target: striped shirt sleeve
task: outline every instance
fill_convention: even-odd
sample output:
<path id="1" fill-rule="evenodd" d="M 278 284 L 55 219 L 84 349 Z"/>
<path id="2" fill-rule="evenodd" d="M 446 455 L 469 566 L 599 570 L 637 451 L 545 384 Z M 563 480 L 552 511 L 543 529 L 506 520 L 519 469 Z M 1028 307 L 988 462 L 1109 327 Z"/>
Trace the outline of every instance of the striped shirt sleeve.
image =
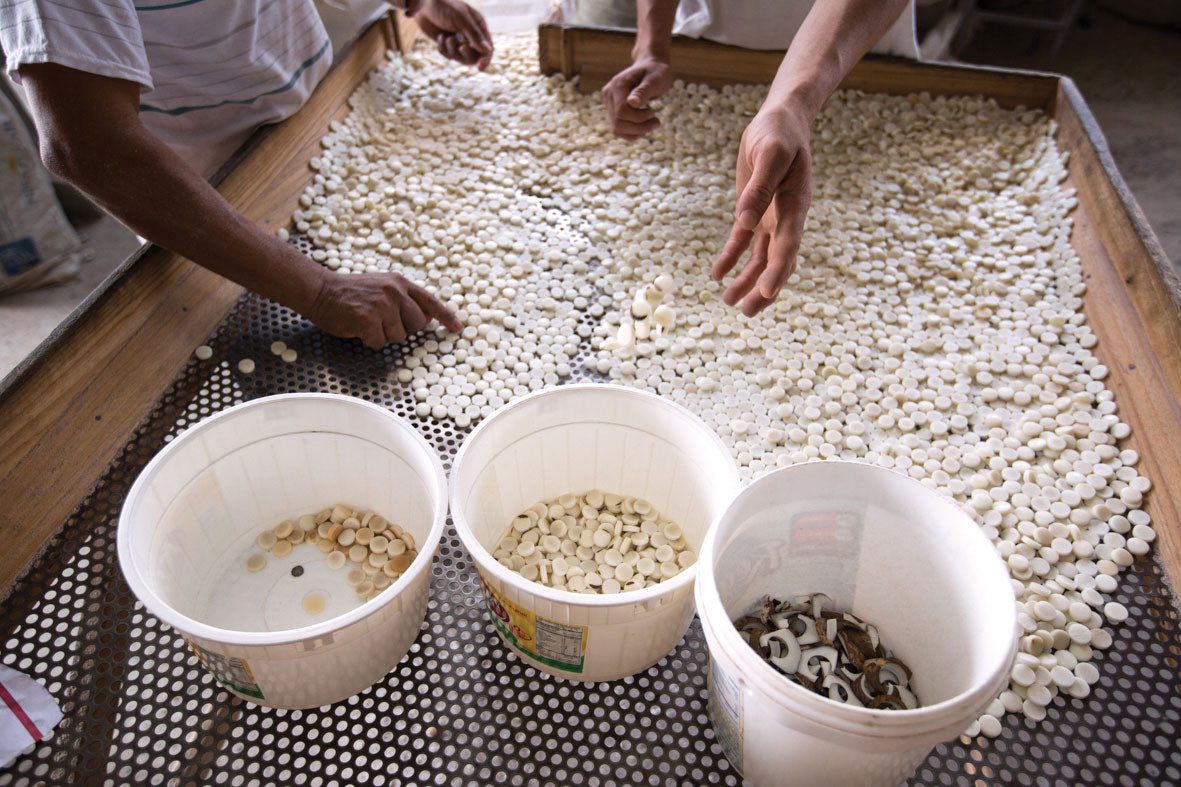
<path id="1" fill-rule="evenodd" d="M 99 75 L 137 82 L 145 89 L 151 89 L 153 85 L 139 22 L 132 0 L 7 0 L 0 9 L 0 45 L 4 50 L 6 71 L 19 80 L 18 69 L 25 64 L 53 63 Z"/>

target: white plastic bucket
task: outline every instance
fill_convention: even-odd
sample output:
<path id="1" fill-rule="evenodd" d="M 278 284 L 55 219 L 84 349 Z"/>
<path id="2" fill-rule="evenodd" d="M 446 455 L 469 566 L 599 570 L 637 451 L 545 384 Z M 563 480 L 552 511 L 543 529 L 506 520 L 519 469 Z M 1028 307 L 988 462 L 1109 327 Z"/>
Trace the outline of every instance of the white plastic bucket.
<path id="1" fill-rule="evenodd" d="M 182 634 L 204 664 L 227 689 L 245 699 L 272 707 L 307 708 L 335 702 L 365 689 L 386 674 L 408 652 L 424 619 L 429 594 L 430 568 L 446 518 L 446 480 L 439 458 L 412 426 L 383 408 L 342 395 L 290 394 L 258 399 L 227 409 L 186 430 L 157 454 L 138 477 L 124 503 L 117 530 L 118 559 L 131 589 L 148 610 Z M 266 569 L 254 574 L 244 568 L 259 533 L 283 521 L 342 502 L 378 512 L 411 533 L 420 553 L 406 572 L 384 591 L 358 607 L 343 569 L 331 569 L 320 551 L 301 545 L 287 558 L 268 557 Z M 325 612 L 311 619 L 302 609 L 302 598 L 312 591 L 327 599 Z M 297 563 L 305 570 L 296 578 L 290 569 Z"/>
<path id="2" fill-rule="evenodd" d="M 950 501 L 900 473 L 861 463 L 823 460 L 769 472 L 742 491 L 707 534 L 701 552 L 697 604 L 710 653 L 709 712 L 722 746 L 732 763 L 754 785 L 822 785 L 897 784 L 905 780 L 936 743 L 959 736 L 1007 684 L 1018 644 L 1015 606 L 1009 578 L 989 541 L 972 521 Z M 872 710 L 831 701 L 790 682 L 760 657 L 736 629 L 732 621 L 756 608 L 767 594 L 780 599 L 820 592 L 832 597 L 835 610 L 850 610 L 879 628 L 884 645 L 913 670 L 912 685 L 923 705 L 911 711 Z"/>
<path id="3" fill-rule="evenodd" d="M 536 502 L 593 489 L 647 499 L 661 514 L 683 526 L 686 540 L 696 552 L 710 524 L 734 496 L 739 486 L 737 468 L 727 448 L 701 420 L 676 404 L 649 393 L 612 385 L 578 384 L 533 394 L 505 407 L 483 422 L 461 445 L 451 472 L 451 514 L 458 533 L 481 575 L 490 618 L 502 638 L 517 655 L 546 673 L 581 681 L 611 680 L 635 674 L 661 659 L 683 635 L 694 613 L 693 588 L 697 565 L 651 588 L 612 595 L 589 595 L 548 588 L 502 566 L 491 554 L 515 516 Z"/>

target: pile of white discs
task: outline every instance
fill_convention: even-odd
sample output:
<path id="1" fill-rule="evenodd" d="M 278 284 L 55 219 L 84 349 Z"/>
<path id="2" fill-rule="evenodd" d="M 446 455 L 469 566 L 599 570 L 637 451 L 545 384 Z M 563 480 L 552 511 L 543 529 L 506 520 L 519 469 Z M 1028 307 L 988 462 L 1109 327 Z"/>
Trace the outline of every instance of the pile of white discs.
<path id="1" fill-rule="evenodd" d="M 1136 472 L 1138 453 L 1117 443 L 1127 436 L 1082 308 L 1083 274 L 1070 240 L 1073 198 L 1051 120 L 1036 110 L 1006 110 L 983 98 L 835 94 L 812 129 L 813 195 L 797 271 L 774 304 L 754 319 L 724 305 L 707 274 L 733 223 L 735 158 L 741 133 L 763 98 L 761 87 L 677 85 L 663 98 L 663 127 L 636 143 L 613 139 L 598 96 L 580 94 L 572 82 L 537 75 L 535 37 L 499 38 L 493 66 L 485 73 L 459 69 L 424 46 L 379 68 L 351 99 L 352 112 L 327 135 L 293 226 L 314 244 L 313 257 L 339 272 L 396 269 L 429 287 L 459 311 L 467 325 L 460 335 L 437 335 L 416 348 L 396 376 L 420 416 L 468 425 L 524 393 L 568 379 L 584 357 L 586 371 L 678 401 L 709 423 L 731 447 L 745 477 L 804 460 L 841 456 L 893 468 L 953 497 L 973 515 L 1010 567 L 1022 630 L 1020 665 L 980 728 L 995 735 L 1003 712 L 1020 711 L 1037 720 L 1058 691 L 1082 698 L 1099 674 L 1088 662 L 1127 611 L 1111 602 L 1118 572 L 1149 551 L 1155 533 L 1140 503 L 1151 484 Z M 612 348 L 641 288 L 663 274 L 676 283 L 661 301 L 677 314 L 671 331 L 638 340 L 625 358 Z"/>
<path id="2" fill-rule="evenodd" d="M 300 544 L 314 547 L 327 556 L 327 564 L 334 569 L 350 568 L 345 579 L 360 600 L 368 600 L 388 587 L 401 576 L 417 556 L 414 540 L 410 533 L 374 512 L 355 510 L 344 504 L 337 504 L 313 514 L 302 515 L 296 522 L 285 520 L 273 528 L 262 531 L 255 540 L 259 548 L 278 558 L 288 557 Z M 324 599 L 313 593 L 304 599 L 304 610 L 311 616 L 324 610 Z M 266 568 L 266 556 L 255 552 L 246 559 L 246 569 L 256 573 Z"/>
<path id="3" fill-rule="evenodd" d="M 680 524 L 665 520 L 647 500 L 591 490 L 583 494 L 569 494 L 534 504 L 513 519 L 492 554 L 500 563 L 528 579 L 556 589 L 589 594 L 612 594 L 649 587 L 675 576 L 695 562 L 697 556 L 686 542 Z"/>

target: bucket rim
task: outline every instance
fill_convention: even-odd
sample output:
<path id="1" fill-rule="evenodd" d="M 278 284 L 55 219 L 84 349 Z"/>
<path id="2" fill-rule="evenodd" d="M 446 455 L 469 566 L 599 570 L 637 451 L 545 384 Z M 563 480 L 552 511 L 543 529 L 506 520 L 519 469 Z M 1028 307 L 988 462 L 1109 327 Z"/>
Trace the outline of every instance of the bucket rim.
<path id="1" fill-rule="evenodd" d="M 1010 618 L 1011 641 L 1005 656 L 994 670 L 963 691 L 937 703 L 907 710 L 888 710 L 859 707 L 830 700 L 790 681 L 756 655 L 734 626 L 721 602 L 712 568 L 715 561 L 720 525 L 744 496 L 754 493 L 758 488 L 778 483 L 786 475 L 796 473 L 802 468 L 820 464 L 853 466 L 860 472 L 877 473 L 916 488 L 946 510 L 949 518 L 968 528 L 969 538 L 979 540 L 980 548 L 992 551 L 992 546 L 971 520 L 956 505 L 905 474 L 862 461 L 833 459 L 809 461 L 768 472 L 744 488 L 710 526 L 702 545 L 698 562 L 707 567 L 700 572 L 695 590 L 698 614 L 710 649 L 717 647 L 741 667 L 743 679 L 780 705 L 816 725 L 846 733 L 870 737 L 894 737 L 900 734 L 929 735 L 959 724 L 961 716 L 966 719 L 953 735 L 971 723 L 966 709 L 982 709 L 1005 686 L 1017 651 L 1018 631 L 1015 605 L 1009 605 L 1006 617 Z M 1009 576 L 998 557 L 992 569 L 997 586 L 1009 589 Z M 953 719 L 949 714 L 958 710 Z"/>
<path id="2" fill-rule="evenodd" d="M 441 460 L 427 441 L 408 421 L 385 408 L 352 396 L 324 393 L 287 393 L 261 397 L 229 407 L 191 426 L 159 450 L 140 472 L 128 493 L 120 510 L 116 533 L 117 558 L 125 579 L 135 596 L 148 611 L 184 635 L 208 642 L 229 646 L 261 648 L 293 644 L 315 639 L 345 629 L 374 614 L 417 582 L 424 570 L 429 572 L 443 534 L 447 511 L 446 477 Z M 362 408 L 389 420 L 398 429 L 406 434 L 430 466 L 429 486 L 434 498 L 431 527 L 421 546 L 419 557 L 429 554 L 429 559 L 417 560 L 388 588 L 362 604 L 338 616 L 302 627 L 277 631 L 242 631 L 213 626 L 181 612 L 161 598 L 149 584 L 135 558 L 131 543 L 132 519 L 137 505 L 156 476 L 178 450 L 201 434 L 252 411 L 270 408 L 294 400 L 325 401 L 337 406 Z M 295 429 L 283 434 L 295 434 L 309 430 Z"/>
<path id="3" fill-rule="evenodd" d="M 652 587 L 615 594 L 586 594 L 554 589 L 525 578 L 501 565 L 477 539 L 460 500 L 459 481 L 467 454 L 496 420 L 506 414 L 533 406 L 540 400 L 573 395 L 577 392 L 594 391 L 596 395 L 628 397 L 653 402 L 672 409 L 695 424 L 725 458 L 730 477 L 717 480 L 732 488 L 731 500 L 741 488 L 737 466 L 731 453 L 720 438 L 705 422 L 682 405 L 650 392 L 617 385 L 590 382 L 568 384 L 531 393 L 502 407 L 479 424 L 462 442 L 452 462 L 449 480 L 449 501 L 451 518 L 461 542 L 476 564 L 478 571 L 489 573 L 504 585 L 526 592 L 547 602 L 590 608 L 607 608 L 649 604 L 658 599 L 672 595 L 689 584 L 695 586 L 702 549 L 697 550 L 698 560 L 671 579 L 660 582 Z M 702 543 L 710 530 L 708 525 Z"/>

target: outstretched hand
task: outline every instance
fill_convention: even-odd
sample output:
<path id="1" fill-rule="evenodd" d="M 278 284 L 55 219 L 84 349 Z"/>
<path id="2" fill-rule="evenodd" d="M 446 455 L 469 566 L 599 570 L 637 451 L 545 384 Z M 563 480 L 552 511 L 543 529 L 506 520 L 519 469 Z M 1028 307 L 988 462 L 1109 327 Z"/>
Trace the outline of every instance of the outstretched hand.
<path id="1" fill-rule="evenodd" d="M 475 65 L 481 70 L 485 69 L 491 61 L 493 50 L 491 36 L 484 18 L 479 12 L 461 0 L 422 0 L 421 4 L 413 10 L 413 18 L 423 32 L 436 43 L 439 52 L 449 59 L 468 65 Z"/>
<path id="2" fill-rule="evenodd" d="M 747 249 L 751 250 L 749 260 L 723 293 L 724 301 L 732 307 L 741 301 L 744 314 L 753 316 L 771 304 L 797 267 L 797 256 L 811 199 L 810 127 L 804 116 L 785 107 L 764 107 L 749 124 L 741 139 L 736 168 L 737 203 L 736 218 L 730 237 L 710 271 L 713 279 L 720 280 L 733 269 Z"/>
<path id="3" fill-rule="evenodd" d="M 649 102 L 663 95 L 672 86 L 673 76 L 669 64 L 656 58 L 646 57 L 637 60 L 633 65 L 615 75 L 602 89 L 602 96 L 611 120 L 612 131 L 616 136 L 629 140 L 638 139 L 661 125 L 653 110 L 648 107 Z"/>
<path id="4" fill-rule="evenodd" d="M 451 331 L 459 331 L 463 327 L 458 317 L 430 292 L 397 273 L 369 273 L 357 275 L 327 275 L 311 310 L 305 315 L 317 326 L 331 334 L 345 338 L 359 338 L 368 346 L 377 349 L 391 343 L 401 342 L 436 319 Z"/>

